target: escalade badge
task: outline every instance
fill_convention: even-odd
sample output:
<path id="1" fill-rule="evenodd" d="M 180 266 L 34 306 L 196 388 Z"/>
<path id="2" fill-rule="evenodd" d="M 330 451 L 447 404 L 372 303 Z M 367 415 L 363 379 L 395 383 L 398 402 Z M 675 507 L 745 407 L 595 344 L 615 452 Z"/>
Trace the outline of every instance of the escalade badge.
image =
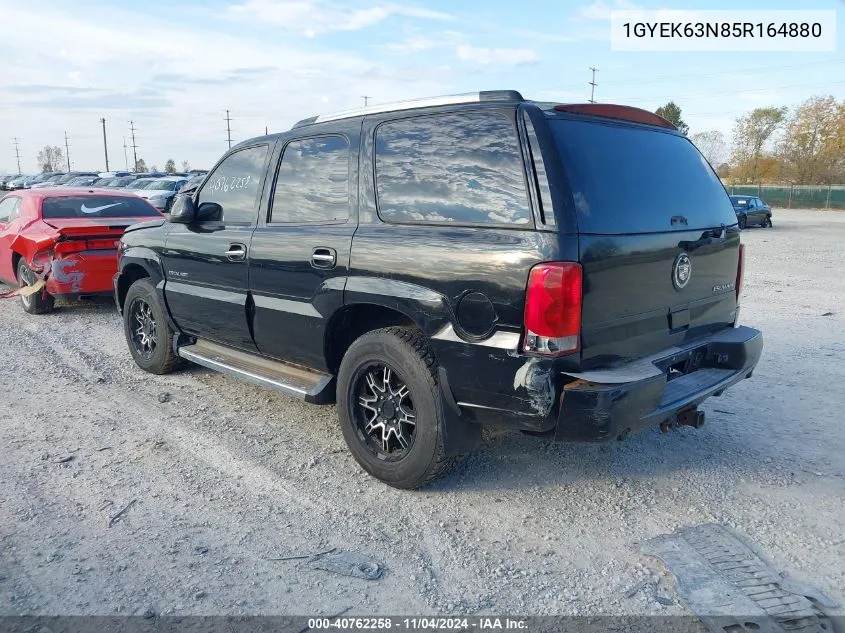
<path id="1" fill-rule="evenodd" d="M 673 265 L 672 278 L 673 284 L 677 290 L 683 289 L 688 283 L 691 277 L 691 262 L 690 258 L 686 253 L 682 252 L 676 258 Z"/>

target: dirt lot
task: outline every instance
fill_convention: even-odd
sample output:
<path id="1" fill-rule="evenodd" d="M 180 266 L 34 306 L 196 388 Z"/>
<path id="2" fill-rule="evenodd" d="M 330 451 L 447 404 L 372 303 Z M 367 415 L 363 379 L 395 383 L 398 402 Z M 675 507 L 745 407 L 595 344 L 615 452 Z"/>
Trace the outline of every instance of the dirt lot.
<path id="1" fill-rule="evenodd" d="M 748 229 L 744 235 L 748 258 L 742 322 L 765 331 L 765 355 L 754 377 L 706 404 L 707 426 L 664 435 L 655 430 L 610 445 L 557 445 L 517 433 L 495 432 L 456 471 L 423 492 L 399 492 L 365 476 L 344 448 L 333 409 L 307 405 L 197 367 L 161 378 L 137 370 L 126 349 L 119 318 L 110 302 L 67 305 L 49 316 L 26 316 L 16 301 L 0 302 L 3 389 L 0 393 L 0 613 L 9 614 L 223 614 L 331 614 L 348 607 L 356 614 L 510 613 L 514 614 L 685 613 L 683 606 L 658 604 L 646 591 L 625 599 L 623 591 L 644 577 L 658 577 L 671 597 L 671 583 L 659 564 L 637 554 L 638 542 L 681 526 L 713 521 L 729 524 L 750 538 L 781 570 L 845 603 L 845 387 L 845 213 L 777 210 L 773 229 Z M 382 580 L 368 581 L 308 569 L 301 560 L 267 560 L 322 551 L 334 547 L 365 553 L 388 568 Z M 110 518 L 129 507 L 110 527 Z"/>

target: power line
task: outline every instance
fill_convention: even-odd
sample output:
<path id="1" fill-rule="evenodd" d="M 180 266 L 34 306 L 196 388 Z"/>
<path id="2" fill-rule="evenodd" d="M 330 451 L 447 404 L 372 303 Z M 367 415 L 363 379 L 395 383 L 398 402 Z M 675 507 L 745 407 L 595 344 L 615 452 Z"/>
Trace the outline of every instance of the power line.
<path id="1" fill-rule="evenodd" d="M 227 108 L 226 112 L 226 116 L 225 120 L 227 124 L 227 132 L 228 146 L 230 150 L 232 145 L 230 122 L 231 122 L 229 110 Z"/>
<path id="2" fill-rule="evenodd" d="M 592 80 L 588 83 L 591 87 L 591 94 L 589 102 L 591 103 L 595 103 L 594 97 L 595 89 L 597 85 L 595 81 L 595 74 L 598 70 L 594 67 L 589 67 L 592 72 Z"/>
<path id="3" fill-rule="evenodd" d="M 130 121 L 130 125 L 132 144 L 131 146 L 133 150 L 133 157 L 134 161 L 133 166 L 133 171 L 137 172 L 138 164 L 137 151 L 137 147 L 135 139 L 135 134 L 134 121 Z"/>
<path id="4" fill-rule="evenodd" d="M 109 170 L 109 165 L 107 145 L 106 128 L 106 122 L 105 118 L 101 118 L 102 127 L 103 133 L 103 137 L 105 160 L 105 171 L 108 172 Z"/>
<path id="5" fill-rule="evenodd" d="M 14 137 L 14 142 L 17 161 L 17 173 L 20 174 L 21 172 L 20 158 L 19 147 L 19 142 L 17 137 Z"/>
<path id="6" fill-rule="evenodd" d="M 740 94 L 799 88 L 824 88 L 831 85 L 845 84 L 845 80 L 839 81 L 828 81 L 820 85 L 815 83 L 784 86 L 771 86 L 763 88 L 743 89 L 734 89 L 719 91 L 712 91 L 704 93 L 700 93 L 680 94 L 659 96 L 620 98 L 615 99 L 619 101 L 640 101 L 638 102 L 668 99 L 677 100 L 687 98 L 707 97 L 712 95 L 729 94 Z"/>
<path id="7" fill-rule="evenodd" d="M 69 149 L 69 145 L 67 133 L 65 130 L 64 135 L 66 151 L 66 156 L 68 172 L 72 171 L 71 170 L 71 163 Z"/>
<path id="8" fill-rule="evenodd" d="M 612 80 L 605 82 L 606 84 L 621 85 L 658 83 L 666 81 L 673 81 L 687 79 L 697 79 L 729 75 L 738 75 L 752 73 L 792 69 L 804 67 L 845 63 L 845 59 L 838 59 L 826 61 L 817 61 L 797 64 L 739 69 L 702 74 L 697 74 L 693 70 L 683 75 L 664 76 L 648 79 L 636 80 L 636 79 L 616 81 Z"/>

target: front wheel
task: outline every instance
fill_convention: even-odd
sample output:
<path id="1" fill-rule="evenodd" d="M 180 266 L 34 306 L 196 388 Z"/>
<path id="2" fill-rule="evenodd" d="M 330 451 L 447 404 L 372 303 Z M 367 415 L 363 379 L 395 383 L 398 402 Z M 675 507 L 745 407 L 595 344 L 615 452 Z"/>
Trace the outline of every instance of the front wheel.
<path id="1" fill-rule="evenodd" d="M 166 374 L 171 372 L 182 362 L 173 349 L 173 332 L 168 323 L 152 282 L 148 278 L 136 280 L 129 289 L 125 298 L 123 314 L 124 320 L 124 333 L 132 355 L 137 365 L 146 371 L 156 374 Z"/>
<path id="2" fill-rule="evenodd" d="M 773 226 L 771 218 L 771 216 L 766 216 L 762 224 L 763 229 L 764 228 L 768 228 Z"/>
<path id="3" fill-rule="evenodd" d="M 745 215 L 741 215 L 743 216 L 740 216 L 738 221 L 739 227 L 741 230 L 746 228 L 747 222 L 747 218 Z"/>
<path id="4" fill-rule="evenodd" d="M 368 473 L 394 487 L 406 489 L 418 488 L 441 476 L 455 464 L 458 459 L 444 455 L 443 438 L 443 421 L 440 405 L 436 362 L 425 338 L 420 332 L 398 327 L 391 327 L 367 333 L 353 343 L 343 358 L 338 377 L 338 410 L 345 441 L 356 460 Z"/>

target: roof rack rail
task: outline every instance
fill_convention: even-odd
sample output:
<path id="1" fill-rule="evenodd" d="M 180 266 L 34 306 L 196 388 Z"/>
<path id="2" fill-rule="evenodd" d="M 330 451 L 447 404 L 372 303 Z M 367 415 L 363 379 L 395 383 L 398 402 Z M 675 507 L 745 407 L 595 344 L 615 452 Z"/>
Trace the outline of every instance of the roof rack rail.
<path id="1" fill-rule="evenodd" d="M 314 116 L 301 120 L 294 124 L 293 129 L 313 124 L 356 116 L 445 105 L 486 102 L 523 102 L 524 98 L 517 90 L 490 90 L 477 92 L 442 96 L 406 101 L 368 106 L 330 114 Z"/>

